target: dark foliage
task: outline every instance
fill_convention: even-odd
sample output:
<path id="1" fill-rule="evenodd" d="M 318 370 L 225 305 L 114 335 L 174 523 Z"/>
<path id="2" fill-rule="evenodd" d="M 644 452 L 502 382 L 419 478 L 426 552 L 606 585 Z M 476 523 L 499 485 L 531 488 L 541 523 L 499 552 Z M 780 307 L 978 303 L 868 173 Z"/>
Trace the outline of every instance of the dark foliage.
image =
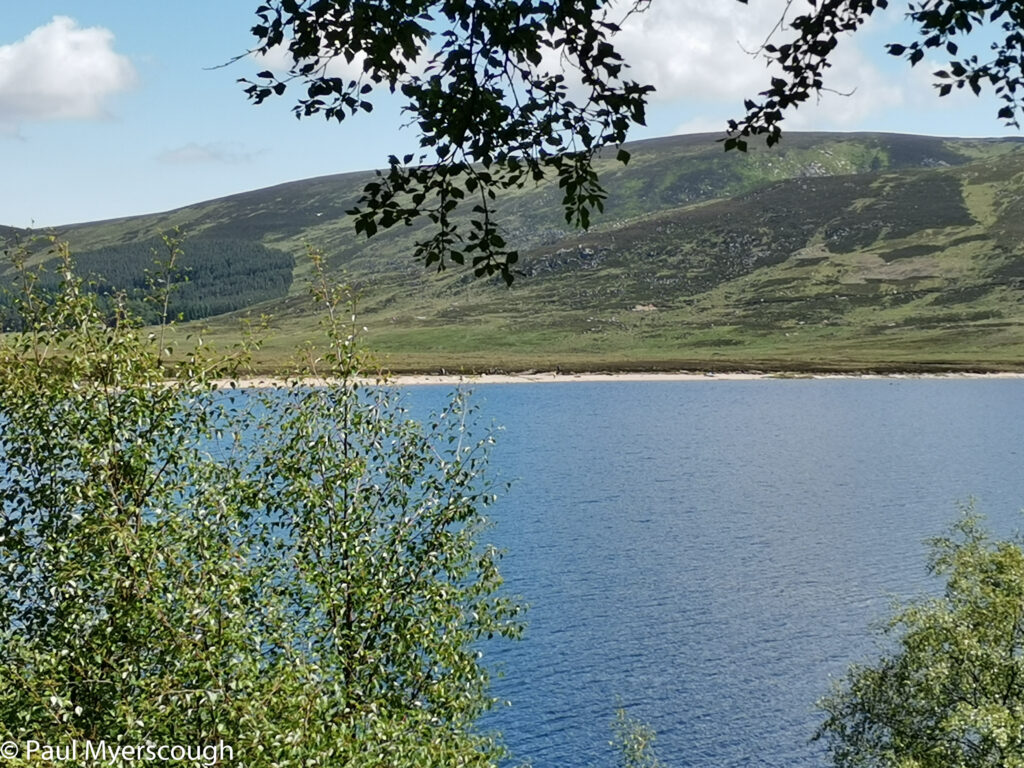
<path id="1" fill-rule="evenodd" d="M 155 239 L 100 248 L 79 253 L 76 258 L 77 272 L 88 279 L 87 287 L 101 297 L 101 305 L 112 308 L 119 294 L 146 324 L 159 323 L 163 317 L 163 306 L 146 299 L 168 279 L 172 285 L 167 311 L 169 319 L 193 320 L 246 308 L 262 301 L 284 297 L 291 286 L 295 261 L 293 255 L 252 242 L 239 240 L 200 239 L 190 240 L 183 247 L 184 252 L 169 275 L 160 258 L 167 248 L 161 241 Z M 40 275 L 38 288 L 47 292 L 56 291 L 60 281 L 59 271 L 55 268 Z"/>
<path id="2" fill-rule="evenodd" d="M 909 259 L 932 254 L 938 252 L 938 247 L 933 245 L 925 244 L 904 247 L 882 252 L 877 254 L 881 259 L 887 263 L 902 259 Z"/>
<path id="3" fill-rule="evenodd" d="M 612 233 L 586 236 L 576 253 L 542 251 L 524 264 L 532 274 L 600 263 L 604 267 L 622 267 L 621 282 L 624 297 L 640 295 L 637 283 L 659 282 L 656 293 L 644 292 L 652 301 L 703 293 L 721 284 L 767 266 L 783 262 L 810 241 L 836 214 L 870 193 L 871 176 L 809 178 L 781 182 L 747 194 L 637 222 Z"/>
<path id="4" fill-rule="evenodd" d="M 976 223 L 964 205 L 959 179 L 951 176 L 931 174 L 915 177 L 902 177 L 888 184 L 885 179 L 879 180 L 875 197 L 870 203 L 858 209 L 844 210 L 842 217 L 825 231 L 826 245 L 835 252 L 849 252 L 869 245 L 882 236 L 896 238 L 911 235 L 923 229 L 970 225 Z"/>

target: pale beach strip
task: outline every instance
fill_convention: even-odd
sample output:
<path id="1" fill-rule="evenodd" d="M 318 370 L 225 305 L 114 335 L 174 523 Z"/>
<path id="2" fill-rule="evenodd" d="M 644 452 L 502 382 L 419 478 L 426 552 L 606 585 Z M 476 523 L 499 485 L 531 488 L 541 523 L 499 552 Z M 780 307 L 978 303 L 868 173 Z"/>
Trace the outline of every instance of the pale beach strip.
<path id="1" fill-rule="evenodd" d="M 921 373 L 827 373 L 791 372 L 598 372 L 566 373 L 548 371 L 498 374 L 399 374 L 380 379 L 360 379 L 361 383 L 369 385 L 382 383 L 391 386 L 423 386 L 432 385 L 469 386 L 499 384 L 593 382 L 684 382 L 833 379 L 878 379 L 882 380 L 923 379 L 955 380 L 960 379 L 1024 379 L 1024 372 L 993 372 L 979 373 L 965 372 Z M 260 376 L 218 381 L 218 388 L 279 388 L 293 385 L 306 386 L 323 386 L 330 383 L 329 379 L 310 377 L 291 378 L 268 376 Z"/>

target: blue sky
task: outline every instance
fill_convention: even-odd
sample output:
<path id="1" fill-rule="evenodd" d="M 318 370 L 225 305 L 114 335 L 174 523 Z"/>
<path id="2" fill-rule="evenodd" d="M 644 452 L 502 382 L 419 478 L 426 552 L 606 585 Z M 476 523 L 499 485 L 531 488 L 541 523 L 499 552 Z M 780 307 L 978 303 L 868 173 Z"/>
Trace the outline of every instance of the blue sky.
<path id="1" fill-rule="evenodd" d="M 397 103 L 378 104 L 374 113 L 339 125 L 316 118 L 295 120 L 287 96 L 256 107 L 247 101 L 237 80 L 262 68 L 250 59 L 219 67 L 248 49 L 257 0 L 36 0 L 32 3 L 6 2 L 0 9 L 0 160 L 5 184 L 0 185 L 0 224 L 41 227 L 153 212 L 291 180 L 379 166 L 389 154 L 413 150 L 416 137 L 402 129 Z M 633 67 L 633 77 L 657 86 L 647 125 L 634 138 L 721 129 L 728 118 L 738 116 L 743 100 L 768 84 L 764 65 L 743 52 L 760 44 L 778 17 L 785 0 L 751 0 L 749 6 L 727 0 L 654 0 L 648 13 L 632 18 L 617 44 Z M 995 119 L 996 102 L 963 94 L 939 100 L 931 89 L 927 65 L 913 69 L 883 53 L 883 43 L 910 38 L 896 3 L 840 49 L 831 75 L 833 88 L 853 95 L 826 94 L 821 103 L 803 108 L 785 120 L 789 130 L 871 130 L 967 136 L 1016 135 Z"/>

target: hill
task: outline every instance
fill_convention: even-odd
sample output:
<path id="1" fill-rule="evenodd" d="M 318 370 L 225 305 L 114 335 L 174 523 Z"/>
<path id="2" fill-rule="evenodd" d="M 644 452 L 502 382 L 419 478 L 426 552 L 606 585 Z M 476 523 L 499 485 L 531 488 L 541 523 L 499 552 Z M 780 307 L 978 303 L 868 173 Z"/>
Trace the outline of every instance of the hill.
<path id="1" fill-rule="evenodd" d="M 135 289 L 161 233 L 179 226 L 186 235 L 192 295 L 180 305 L 186 317 L 204 318 L 217 339 L 236 337 L 240 314 L 270 314 L 276 332 L 259 360 L 264 369 L 281 368 L 300 343 L 317 335 L 305 296 L 304 242 L 324 250 L 331 268 L 358 288 L 366 338 L 394 370 L 599 369 L 984 370 L 1024 368 L 1024 141 L 1017 139 L 953 139 L 884 134 L 791 134 L 772 150 L 754 147 L 748 154 L 725 153 L 711 135 L 673 137 L 635 143 L 630 164 L 604 163 L 609 204 L 590 232 L 569 231 L 560 214 L 558 190 L 543 184 L 504 200 L 501 212 L 509 240 L 524 251 L 521 274 L 511 288 L 455 270 L 438 275 L 407 258 L 416 227 L 387 232 L 368 241 L 354 236 L 344 215 L 370 174 L 345 174 L 300 181 L 197 204 L 162 214 L 72 225 L 60 229 L 90 273 L 102 276 L 108 288 Z"/>

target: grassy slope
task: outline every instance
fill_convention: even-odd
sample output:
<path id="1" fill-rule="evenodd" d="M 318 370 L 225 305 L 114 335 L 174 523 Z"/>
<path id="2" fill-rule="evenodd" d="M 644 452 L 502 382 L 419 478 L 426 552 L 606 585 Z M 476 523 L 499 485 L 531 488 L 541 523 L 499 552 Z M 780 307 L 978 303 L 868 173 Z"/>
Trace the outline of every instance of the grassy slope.
<path id="1" fill-rule="evenodd" d="M 177 224 L 193 236 L 252 239 L 299 253 L 305 241 L 319 246 L 361 291 L 360 316 L 369 341 L 395 370 L 581 369 L 734 368 L 930 370 L 1024 368 L 1024 209 L 1024 143 L 1014 140 L 955 140 L 885 135 L 790 134 L 779 150 L 724 154 L 710 136 L 676 137 L 637 144 L 626 168 L 608 162 L 605 178 L 611 194 L 605 215 L 590 233 L 569 232 L 560 217 L 557 192 L 549 188 L 528 189 L 505 201 L 503 212 L 511 237 L 525 250 L 522 275 L 511 290 L 452 271 L 438 277 L 406 258 L 415 229 L 404 229 L 364 243 L 354 239 L 340 214 L 352 204 L 367 174 L 350 174 L 298 182 L 200 204 L 166 214 L 73 226 L 63 232 L 77 249 L 146 238 Z M 303 341 L 316 338 L 316 325 L 303 300 L 301 278 L 287 298 L 252 308 L 273 315 L 276 334 L 260 355 L 264 368 L 279 368 Z M 237 316 L 209 319 L 214 336 L 226 342 L 237 335 Z"/>

